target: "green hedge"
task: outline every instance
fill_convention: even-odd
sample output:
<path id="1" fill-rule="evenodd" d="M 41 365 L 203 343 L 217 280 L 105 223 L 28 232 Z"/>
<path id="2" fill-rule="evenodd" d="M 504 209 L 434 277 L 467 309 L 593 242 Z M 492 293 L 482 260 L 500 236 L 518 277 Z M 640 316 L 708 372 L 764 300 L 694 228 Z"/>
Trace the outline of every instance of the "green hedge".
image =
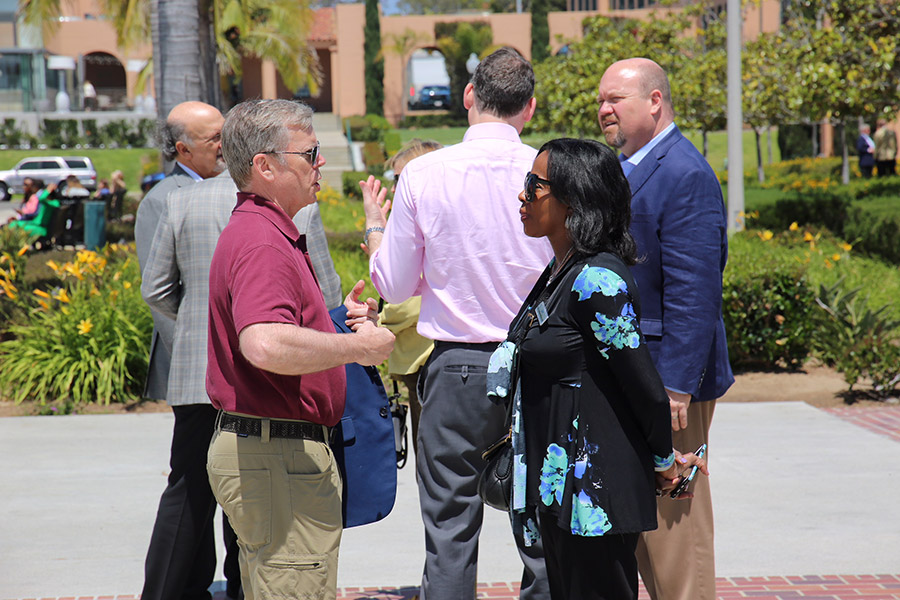
<path id="1" fill-rule="evenodd" d="M 357 142 L 383 142 L 385 133 L 392 129 L 390 123 L 382 116 L 368 114 L 364 116 L 352 116 L 344 119 L 344 124 L 345 132 L 349 128 L 352 141 Z"/>
<path id="2" fill-rule="evenodd" d="M 772 245 L 761 244 L 755 234 L 743 233 L 732 237 L 729 260 L 723 279 L 723 311 L 728 341 L 729 356 L 734 367 L 797 367 L 808 357 L 811 347 L 812 316 L 815 309 L 814 294 L 806 279 L 806 267 Z"/>
<path id="3" fill-rule="evenodd" d="M 444 114 L 431 114 L 408 116 L 404 117 L 397 126 L 401 129 L 430 128 L 439 127 L 468 127 L 468 122 L 466 117 L 461 117 L 448 113 Z"/>

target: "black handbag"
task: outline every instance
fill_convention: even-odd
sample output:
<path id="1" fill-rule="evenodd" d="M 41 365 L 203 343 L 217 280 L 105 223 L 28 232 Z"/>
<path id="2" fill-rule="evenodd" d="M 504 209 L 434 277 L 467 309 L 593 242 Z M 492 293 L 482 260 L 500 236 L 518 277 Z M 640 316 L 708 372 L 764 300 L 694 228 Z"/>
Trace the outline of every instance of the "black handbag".
<path id="1" fill-rule="evenodd" d="M 512 420 L 516 402 L 516 392 L 518 372 L 518 346 L 514 345 L 510 371 L 510 377 L 507 395 L 507 413 L 505 426 L 506 434 L 487 448 L 482 454 L 486 464 L 479 476 L 477 491 L 483 503 L 493 508 L 507 512 L 510 510 L 512 493 L 513 476 L 514 450 L 512 442 Z M 524 331 L 520 331 L 515 338 L 519 344 L 524 337 Z"/>
<path id="2" fill-rule="evenodd" d="M 512 475 L 514 454 L 511 439 L 511 433 L 509 433 L 486 449 L 481 456 L 487 463 L 479 478 L 477 489 L 479 496 L 484 504 L 496 509 L 509 512 L 513 478 Z"/>

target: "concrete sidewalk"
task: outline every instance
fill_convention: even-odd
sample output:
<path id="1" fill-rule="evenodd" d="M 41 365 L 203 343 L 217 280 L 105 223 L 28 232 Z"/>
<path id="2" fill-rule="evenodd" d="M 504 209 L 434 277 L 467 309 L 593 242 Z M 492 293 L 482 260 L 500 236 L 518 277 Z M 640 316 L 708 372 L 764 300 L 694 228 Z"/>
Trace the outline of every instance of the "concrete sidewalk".
<path id="1" fill-rule="evenodd" d="M 717 574 L 724 577 L 900 573 L 900 521 L 897 517 L 897 499 L 900 495 L 900 444 L 802 403 L 719 403 L 714 420 L 710 460 L 716 510 Z M 0 599 L 138 594 L 142 588 L 143 562 L 159 496 L 165 484 L 172 419 L 170 414 L 0 418 L 0 460 L 3 490 L 0 496 Z M 421 575 L 423 540 L 413 468 L 400 470 L 397 505 L 384 521 L 344 532 L 338 587 L 377 586 L 417 586 Z M 504 514 L 487 508 L 481 544 L 480 582 L 516 582 L 522 573 Z"/>

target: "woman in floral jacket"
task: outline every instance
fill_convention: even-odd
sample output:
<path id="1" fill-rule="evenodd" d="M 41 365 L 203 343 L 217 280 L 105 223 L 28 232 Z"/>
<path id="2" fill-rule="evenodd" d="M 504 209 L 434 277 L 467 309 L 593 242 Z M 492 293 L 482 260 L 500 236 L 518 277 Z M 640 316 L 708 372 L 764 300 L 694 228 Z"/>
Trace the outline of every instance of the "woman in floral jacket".
<path id="1" fill-rule="evenodd" d="M 692 455 L 683 456 L 673 450 L 668 399 L 638 326 L 640 306 L 636 287 L 627 266 L 636 260 L 635 244 L 630 234 L 630 190 L 618 161 L 611 149 L 592 140 L 559 139 L 546 143 L 540 150 L 519 197 L 525 234 L 549 239 L 556 254 L 513 322 L 508 340 L 499 348 L 490 369 L 493 395 L 513 394 L 513 445 L 516 456 L 511 514 L 514 528 L 521 528 L 532 541 L 542 537 L 553 599 L 598 598 L 621 600 L 638 597 L 637 568 L 634 552 L 639 532 L 656 528 L 656 492 L 675 488 L 684 469 L 697 463 L 705 473 L 705 462 Z M 518 385 L 492 385 L 494 375 L 509 374 Z"/>

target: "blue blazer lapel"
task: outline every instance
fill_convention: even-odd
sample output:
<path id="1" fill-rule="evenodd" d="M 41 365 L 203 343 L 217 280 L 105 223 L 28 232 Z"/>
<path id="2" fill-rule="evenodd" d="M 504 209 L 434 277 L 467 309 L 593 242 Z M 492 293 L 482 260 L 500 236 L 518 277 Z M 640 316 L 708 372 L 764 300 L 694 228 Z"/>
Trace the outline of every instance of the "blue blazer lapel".
<path id="1" fill-rule="evenodd" d="M 641 188 L 649 179 L 654 172 L 659 168 L 661 160 L 664 158 L 673 145 L 684 137 L 676 126 L 666 137 L 657 144 L 653 149 L 632 171 L 627 178 L 631 188 L 632 196 L 636 195 Z"/>

